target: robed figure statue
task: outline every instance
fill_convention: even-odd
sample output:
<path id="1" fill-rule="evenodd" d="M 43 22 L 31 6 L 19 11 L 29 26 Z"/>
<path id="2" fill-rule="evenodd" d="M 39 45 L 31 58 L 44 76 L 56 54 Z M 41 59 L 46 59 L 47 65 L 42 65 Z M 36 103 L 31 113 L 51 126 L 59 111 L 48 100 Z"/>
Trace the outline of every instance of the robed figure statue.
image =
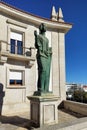
<path id="1" fill-rule="evenodd" d="M 45 35 L 46 30 L 46 26 L 42 23 L 39 27 L 39 35 L 37 35 L 37 31 L 34 31 L 35 39 L 35 48 L 37 49 L 37 53 L 36 58 L 37 56 L 38 71 L 38 81 L 37 85 L 38 89 L 38 92 L 44 93 L 48 93 L 49 91 L 49 87 L 50 71 L 51 61 L 52 53 L 52 49 L 53 48 L 49 47 L 49 41 L 47 37 Z"/>

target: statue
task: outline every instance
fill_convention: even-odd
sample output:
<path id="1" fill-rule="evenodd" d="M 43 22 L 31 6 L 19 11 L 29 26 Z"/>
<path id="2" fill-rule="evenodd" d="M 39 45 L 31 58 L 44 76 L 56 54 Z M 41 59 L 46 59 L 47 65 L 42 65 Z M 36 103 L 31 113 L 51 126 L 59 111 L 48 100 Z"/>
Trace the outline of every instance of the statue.
<path id="1" fill-rule="evenodd" d="M 52 53 L 52 49 L 53 48 L 49 47 L 49 41 L 45 35 L 46 29 L 45 25 L 42 23 L 39 27 L 39 35 L 37 35 L 37 31 L 34 31 L 35 39 L 35 47 L 37 50 L 37 55 L 36 55 L 38 67 L 38 81 L 37 85 L 38 89 L 38 92 L 44 93 L 48 93 L 49 91 L 49 87 L 50 71 L 51 61 Z"/>

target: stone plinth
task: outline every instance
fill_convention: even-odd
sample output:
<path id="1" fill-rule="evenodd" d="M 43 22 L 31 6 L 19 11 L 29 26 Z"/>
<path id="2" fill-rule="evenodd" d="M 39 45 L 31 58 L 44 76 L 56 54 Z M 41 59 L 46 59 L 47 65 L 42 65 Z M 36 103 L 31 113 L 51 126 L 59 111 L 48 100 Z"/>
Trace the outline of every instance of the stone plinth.
<path id="1" fill-rule="evenodd" d="M 49 96 L 48 95 L 44 96 L 31 96 L 27 98 L 30 100 L 30 110 L 31 118 L 30 116 L 32 123 L 36 124 L 34 125 L 39 127 L 43 125 L 47 125 L 54 124 L 58 123 L 58 111 L 57 107 L 58 97 L 56 97 L 52 95 L 53 96 L 49 95 Z"/>

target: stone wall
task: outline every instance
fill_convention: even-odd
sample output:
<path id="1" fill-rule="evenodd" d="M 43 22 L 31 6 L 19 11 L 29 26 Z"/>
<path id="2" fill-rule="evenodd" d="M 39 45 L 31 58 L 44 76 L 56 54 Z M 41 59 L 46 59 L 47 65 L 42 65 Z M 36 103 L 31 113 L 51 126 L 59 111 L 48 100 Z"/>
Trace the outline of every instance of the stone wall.
<path id="1" fill-rule="evenodd" d="M 64 104 L 64 108 L 71 111 L 81 114 L 85 116 L 87 116 L 87 104 L 83 103 L 76 102 L 72 101 L 65 101 L 63 102 Z"/>

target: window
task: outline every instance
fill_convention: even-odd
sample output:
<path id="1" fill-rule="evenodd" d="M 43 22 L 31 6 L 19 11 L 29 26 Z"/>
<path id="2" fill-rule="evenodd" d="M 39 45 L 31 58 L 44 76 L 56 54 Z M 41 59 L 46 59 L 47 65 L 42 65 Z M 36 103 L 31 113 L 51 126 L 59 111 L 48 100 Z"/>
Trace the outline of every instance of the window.
<path id="1" fill-rule="evenodd" d="M 12 85 L 18 85 L 22 86 L 23 84 L 23 79 L 24 75 L 23 77 L 23 71 L 20 71 L 10 70 L 9 79 L 9 84 Z"/>
<path id="2" fill-rule="evenodd" d="M 10 45 L 10 49 L 11 53 L 16 54 L 22 55 L 23 53 L 23 43 L 22 38 L 23 40 L 22 36 L 23 38 L 22 34 L 14 32 L 11 32 L 10 43 L 11 47 Z"/>
<path id="3" fill-rule="evenodd" d="M 8 66 L 6 70 L 7 70 L 6 79 L 6 84 L 7 88 L 24 88 L 25 86 L 25 68 L 24 67 L 12 66 Z"/>

